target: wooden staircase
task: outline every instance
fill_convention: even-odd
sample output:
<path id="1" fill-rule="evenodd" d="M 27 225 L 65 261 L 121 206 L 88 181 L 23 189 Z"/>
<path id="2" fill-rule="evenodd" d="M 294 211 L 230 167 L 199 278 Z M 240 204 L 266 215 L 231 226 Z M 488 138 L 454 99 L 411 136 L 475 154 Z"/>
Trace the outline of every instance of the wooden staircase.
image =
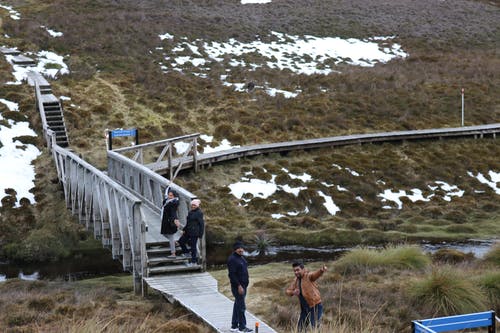
<path id="1" fill-rule="evenodd" d="M 40 97 L 43 108 L 43 112 L 45 117 L 47 128 L 51 130 L 55 133 L 57 146 L 65 147 L 69 147 L 69 142 L 66 129 L 61 102 L 53 95 L 51 89 L 40 86 Z"/>
<path id="2" fill-rule="evenodd" d="M 192 256 L 185 256 L 181 255 L 181 249 L 177 245 L 176 250 L 177 256 L 174 258 L 170 257 L 170 249 L 168 241 L 158 243 L 148 243 L 146 247 L 147 259 L 147 276 L 177 272 L 196 271 L 202 270 L 202 266 L 197 264 L 187 266 Z"/>

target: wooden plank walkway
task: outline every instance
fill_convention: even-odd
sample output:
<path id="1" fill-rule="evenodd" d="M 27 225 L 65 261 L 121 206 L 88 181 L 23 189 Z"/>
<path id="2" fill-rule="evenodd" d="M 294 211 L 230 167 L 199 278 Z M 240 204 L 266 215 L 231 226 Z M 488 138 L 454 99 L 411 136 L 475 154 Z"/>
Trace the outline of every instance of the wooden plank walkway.
<path id="1" fill-rule="evenodd" d="M 206 165 L 246 157 L 264 154 L 286 152 L 296 150 L 301 150 L 357 144 L 407 141 L 418 140 L 469 137 L 478 138 L 486 135 L 490 135 L 495 138 L 497 134 L 500 134 L 500 123 L 486 125 L 472 126 L 453 128 L 444 128 L 420 130 L 402 131 L 360 134 L 292 141 L 264 144 L 252 145 L 204 154 L 198 154 L 197 159 L 198 166 Z M 168 171 L 168 161 L 161 161 L 156 163 L 145 164 L 147 167 L 156 172 L 162 174 Z M 172 159 L 172 165 L 175 168 L 182 163 L 182 169 L 189 169 L 194 167 L 192 157 L 181 159 Z"/>
<path id="2" fill-rule="evenodd" d="M 16 49 L 12 48 L 4 47 L 0 46 L 0 53 L 4 54 L 5 55 L 11 55 L 16 56 L 20 54 L 20 51 Z"/>
<path id="3" fill-rule="evenodd" d="M 19 65 L 22 66 L 35 66 L 36 64 L 35 60 L 29 57 L 22 55 L 15 55 L 17 56 L 13 56 L 12 59 L 13 64 Z"/>
<path id="4" fill-rule="evenodd" d="M 43 77 L 43 75 L 38 72 L 34 71 L 29 71 L 27 74 L 27 81 L 30 86 L 35 86 L 35 84 L 42 89 L 51 89 L 51 87 L 47 80 Z"/>
<path id="5" fill-rule="evenodd" d="M 223 333 L 230 333 L 231 319 L 233 305 L 233 301 L 217 291 L 217 280 L 205 271 L 204 273 L 194 273 L 173 275 L 144 278 L 145 282 L 152 288 L 158 290 L 170 300 L 175 300 L 201 318 L 218 332 Z M 259 333 L 277 333 L 261 320 L 246 310 L 247 327 L 254 329 L 256 322 L 259 322 Z"/>

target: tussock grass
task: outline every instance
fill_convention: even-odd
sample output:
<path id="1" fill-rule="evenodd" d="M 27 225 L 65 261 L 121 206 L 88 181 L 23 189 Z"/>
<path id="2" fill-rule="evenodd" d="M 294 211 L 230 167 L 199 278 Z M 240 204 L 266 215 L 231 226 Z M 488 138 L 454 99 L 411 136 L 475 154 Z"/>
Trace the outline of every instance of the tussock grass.
<path id="1" fill-rule="evenodd" d="M 23 281 L 16 279 L 7 280 L 0 285 L 0 331 L 18 332 L 60 331 L 69 332 L 142 332 L 210 332 L 210 330 L 182 308 L 167 303 L 158 295 L 154 294 L 145 299 L 134 295 L 132 288 L 132 282 L 129 275 L 122 275 L 74 282 L 48 281 Z"/>
<path id="2" fill-rule="evenodd" d="M 351 333 L 360 332 L 409 332 L 411 320 L 428 317 L 487 310 L 498 308 L 498 273 L 474 264 L 433 267 L 423 271 L 421 265 L 395 265 L 386 264 L 383 269 L 364 270 L 362 274 L 346 274 L 341 264 L 343 258 L 336 261 L 325 263 L 329 270 L 317 281 L 320 289 L 324 308 L 323 324 L 318 333 L 341 332 Z M 273 263 L 265 265 L 249 267 L 250 283 L 247 299 L 247 309 L 260 316 L 280 332 L 296 332 L 296 323 L 298 319 L 299 307 L 297 298 L 285 296 L 284 290 L 294 278 L 291 263 Z M 403 262 L 411 261 L 407 256 L 413 258 L 413 249 L 395 248 L 378 252 L 383 256 L 398 258 L 386 261 Z M 214 270 L 210 272 L 218 281 L 219 290 L 231 298 L 226 268 Z M 322 263 L 306 263 L 306 269 L 317 270 Z M 439 308 L 446 306 L 454 311 L 445 312 Z M 352 253 L 361 253 L 358 249 Z M 424 259 L 427 265 L 429 259 Z"/>
<path id="3" fill-rule="evenodd" d="M 433 261 L 451 264 L 455 264 L 460 263 L 466 261 L 470 261 L 474 258 L 474 254 L 472 253 L 464 253 L 460 251 L 452 249 L 440 249 L 433 253 L 432 256 Z"/>
<path id="4" fill-rule="evenodd" d="M 500 310 L 500 272 L 498 269 L 493 271 L 487 271 L 480 275 L 475 277 L 474 280 L 480 287 L 488 297 L 488 303 L 491 304 L 491 309 L 498 313 Z"/>
<path id="5" fill-rule="evenodd" d="M 408 284 L 407 291 L 409 296 L 418 307 L 432 316 L 452 315 L 482 311 L 486 309 L 485 298 L 485 294 L 479 287 L 475 285 L 466 277 L 466 273 L 450 266 L 433 266 L 427 275 L 419 279 L 414 280 Z"/>
<path id="6" fill-rule="evenodd" d="M 499 242 L 491 248 L 486 254 L 484 257 L 484 261 L 488 263 L 490 263 L 498 267 L 500 267 L 500 242 Z"/>
<path id="7" fill-rule="evenodd" d="M 426 267 L 430 261 L 428 257 L 423 253 L 421 249 L 415 246 L 405 246 L 401 247 L 390 247 L 386 249 L 380 250 L 365 248 L 361 248 L 350 251 L 341 257 L 335 264 L 335 269 L 346 274 L 367 273 L 372 271 L 391 267 L 401 269 L 421 269 Z"/>

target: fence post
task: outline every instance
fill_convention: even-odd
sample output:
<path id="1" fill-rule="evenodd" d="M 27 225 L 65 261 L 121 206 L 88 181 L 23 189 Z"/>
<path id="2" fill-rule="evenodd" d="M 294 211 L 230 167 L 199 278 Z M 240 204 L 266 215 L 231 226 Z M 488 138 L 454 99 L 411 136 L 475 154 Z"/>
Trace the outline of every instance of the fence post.
<path id="1" fill-rule="evenodd" d="M 169 180 L 172 181 L 173 181 L 172 176 L 173 178 L 172 158 L 172 154 L 173 154 L 172 150 L 173 148 L 172 141 L 169 141 L 168 144 L 169 145 L 168 150 L 168 160 L 169 176 Z"/>
<path id="2" fill-rule="evenodd" d="M 194 137 L 193 140 L 193 158 L 194 170 L 196 174 L 198 171 L 198 166 L 197 149 L 197 137 Z"/>
<path id="3" fill-rule="evenodd" d="M 496 316 L 494 311 L 492 311 L 491 315 L 492 319 L 491 317 L 492 324 L 489 328 L 488 326 L 488 333 L 496 333 Z"/>

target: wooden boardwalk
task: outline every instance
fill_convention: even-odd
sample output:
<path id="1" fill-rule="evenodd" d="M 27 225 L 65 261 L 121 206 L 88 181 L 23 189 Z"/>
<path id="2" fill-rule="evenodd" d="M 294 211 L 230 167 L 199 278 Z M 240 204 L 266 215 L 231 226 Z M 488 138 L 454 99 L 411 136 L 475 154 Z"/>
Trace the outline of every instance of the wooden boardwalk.
<path id="1" fill-rule="evenodd" d="M 50 85 L 43 76 L 34 71 L 29 71 L 27 78 L 28 84 L 34 86 L 38 110 L 42 119 L 44 136 L 54 160 L 59 180 L 63 188 L 67 206 L 78 219 L 106 247 L 110 248 L 113 258 L 122 261 L 123 269 L 133 272 L 135 293 L 145 293 L 147 285 L 162 292 L 169 301 L 177 301 L 200 317 L 218 332 L 229 332 L 233 302 L 218 292 L 216 280 L 204 271 L 206 267 L 205 236 L 203 236 L 199 245 L 199 255 L 201 260 L 194 266 L 185 265 L 189 259 L 184 257 L 169 258 L 168 240 L 161 233 L 160 208 L 166 187 L 173 187 L 180 195 L 179 218 L 183 224 L 189 208 L 189 202 L 196 196 L 143 166 L 108 150 L 108 169 L 106 173 L 89 164 L 71 151 L 58 143 L 56 131 L 50 127 L 46 118 L 51 116 L 55 104 L 59 105 L 59 101 L 52 93 Z M 247 312 L 248 324 L 251 328 L 260 319 Z M 262 322 L 259 333 L 276 332 Z M 0 52 L 4 54 L 14 52 L 14 50 L 2 48 Z M 28 60 L 19 55 L 17 59 L 24 62 Z M 178 240 L 180 232 L 174 237 Z"/>
<path id="2" fill-rule="evenodd" d="M 200 273 L 182 274 L 144 278 L 150 287 L 159 291 L 171 300 L 175 300 L 201 318 L 218 332 L 225 333 L 230 333 L 231 319 L 233 305 L 233 301 L 217 291 L 217 281 L 208 272 Z M 246 315 L 248 327 L 254 329 L 256 322 L 259 322 L 259 333 L 272 333 L 276 331 L 247 311 Z"/>
<path id="3" fill-rule="evenodd" d="M 304 150 L 348 145 L 359 144 L 409 141 L 430 140 L 428 139 L 438 140 L 446 138 L 482 138 L 488 136 L 495 138 L 500 132 L 500 123 L 486 125 L 472 126 L 453 128 L 443 128 L 419 130 L 401 131 L 358 134 L 302 140 L 273 143 L 252 145 L 204 154 L 197 154 L 195 163 L 192 157 L 177 158 L 172 160 L 172 167 L 175 168 L 180 165 L 182 169 L 189 169 L 198 167 L 204 165 L 210 165 L 220 162 L 264 154 L 288 152 L 295 150 Z M 164 174 L 169 170 L 169 163 L 164 160 L 144 165 L 157 173 Z M 129 149 L 141 149 L 139 145 Z"/>

